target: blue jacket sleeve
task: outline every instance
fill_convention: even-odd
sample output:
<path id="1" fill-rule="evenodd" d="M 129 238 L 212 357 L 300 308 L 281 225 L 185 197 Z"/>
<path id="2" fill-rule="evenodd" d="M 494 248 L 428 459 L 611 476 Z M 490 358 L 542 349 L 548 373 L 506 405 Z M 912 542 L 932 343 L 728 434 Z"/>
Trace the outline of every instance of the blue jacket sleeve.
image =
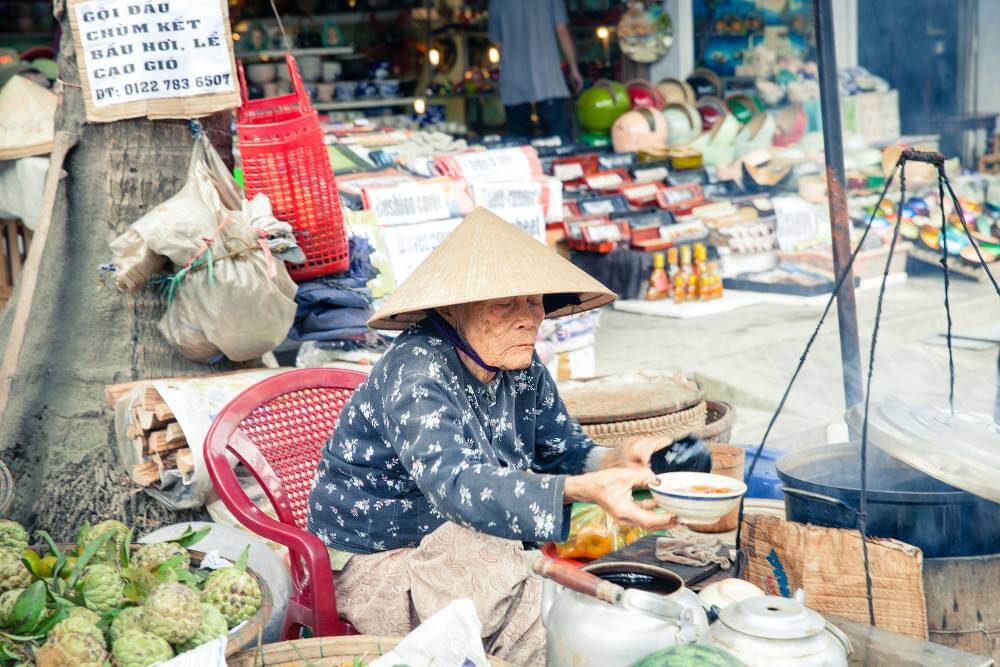
<path id="1" fill-rule="evenodd" d="M 467 420 L 446 381 L 422 371 L 408 374 L 399 368 L 396 380 L 384 393 L 384 411 L 385 425 L 401 463 L 434 509 L 449 521 L 503 538 L 527 541 L 564 540 L 569 527 L 570 504 L 564 504 L 564 477 L 501 466 L 482 457 L 484 443 L 465 439 L 463 426 Z"/>
<path id="2" fill-rule="evenodd" d="M 559 397 L 555 382 L 544 366 L 538 380 L 536 395 L 537 400 L 536 413 L 535 463 L 533 469 L 539 472 L 554 474 L 579 474 L 584 472 L 588 457 L 597 445 L 586 435 L 582 432 L 579 426 L 569 415 L 563 402 Z"/>

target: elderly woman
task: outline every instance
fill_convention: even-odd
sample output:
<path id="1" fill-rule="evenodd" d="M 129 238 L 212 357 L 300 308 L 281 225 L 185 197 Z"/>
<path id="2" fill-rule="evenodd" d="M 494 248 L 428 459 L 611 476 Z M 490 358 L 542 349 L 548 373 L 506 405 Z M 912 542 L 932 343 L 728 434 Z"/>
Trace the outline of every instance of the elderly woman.
<path id="1" fill-rule="evenodd" d="M 632 490 L 655 482 L 648 458 L 667 442 L 640 441 L 614 449 L 597 448 L 568 415 L 551 377 L 532 350 L 543 318 L 585 311 L 614 301 L 613 293 L 528 235 L 483 208 L 472 212 L 392 295 L 368 324 L 379 329 L 404 329 L 348 403 L 324 451 L 310 499 L 309 527 L 333 550 L 339 612 L 364 634 L 402 635 L 454 599 L 468 597 L 476 604 L 487 650 L 518 665 L 544 664 L 544 631 L 540 622 L 540 582 L 530 571 L 538 552 L 525 550 L 522 543 L 566 540 L 573 501 L 597 503 L 620 522 L 657 530 L 673 524 L 674 518 L 632 501 Z"/>

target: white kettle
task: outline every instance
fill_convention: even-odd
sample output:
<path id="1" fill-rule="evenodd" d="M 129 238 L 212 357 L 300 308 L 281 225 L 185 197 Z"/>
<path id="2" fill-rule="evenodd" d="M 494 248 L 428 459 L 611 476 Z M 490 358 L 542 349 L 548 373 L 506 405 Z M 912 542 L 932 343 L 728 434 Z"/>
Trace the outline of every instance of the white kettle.
<path id="1" fill-rule="evenodd" d="M 794 599 L 774 596 L 752 597 L 726 607 L 719 612 L 719 619 L 711 626 L 706 643 L 722 649 L 734 655 L 750 667 L 847 667 L 851 646 L 847 637 L 815 611 L 805 607 L 804 591 L 798 590 Z"/>
<path id="2" fill-rule="evenodd" d="M 591 565 L 582 569 L 540 558 L 534 570 L 546 578 L 543 586 L 542 619 L 547 635 L 547 667 L 627 667 L 650 653 L 679 644 L 693 643 L 708 633 L 708 621 L 695 593 L 684 587 L 681 577 L 663 568 L 629 563 L 611 563 Z"/>

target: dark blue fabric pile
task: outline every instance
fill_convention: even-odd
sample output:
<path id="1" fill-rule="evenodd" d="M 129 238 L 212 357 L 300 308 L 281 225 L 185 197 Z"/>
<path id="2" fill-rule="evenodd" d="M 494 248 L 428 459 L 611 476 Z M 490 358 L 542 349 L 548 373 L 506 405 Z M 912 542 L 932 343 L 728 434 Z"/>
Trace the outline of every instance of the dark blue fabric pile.
<path id="1" fill-rule="evenodd" d="M 368 331 L 366 322 L 373 312 L 371 291 L 366 287 L 367 283 L 379 273 L 370 260 L 372 249 L 367 239 L 352 236 L 349 240 L 350 266 L 346 272 L 300 283 L 296 295 L 297 311 L 294 323 L 289 333 L 289 338 L 295 341 L 350 341 L 363 342 Z"/>

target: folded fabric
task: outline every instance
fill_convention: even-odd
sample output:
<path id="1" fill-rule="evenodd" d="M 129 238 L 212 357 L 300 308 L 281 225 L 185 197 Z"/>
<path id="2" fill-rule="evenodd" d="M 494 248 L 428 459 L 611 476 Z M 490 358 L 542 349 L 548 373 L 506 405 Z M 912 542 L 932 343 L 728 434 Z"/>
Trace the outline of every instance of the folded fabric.
<path id="1" fill-rule="evenodd" d="M 364 327 L 371 315 L 371 310 L 360 308 L 333 308 L 325 310 L 312 312 L 300 319 L 296 320 L 294 327 L 300 333 L 310 333 L 338 329 L 358 327 Z"/>
<path id="2" fill-rule="evenodd" d="M 311 341 L 320 342 L 343 341 L 355 341 L 361 343 L 365 341 L 367 336 L 371 330 L 367 327 L 349 327 L 351 328 L 335 329 L 305 333 L 299 333 L 289 332 L 289 338 L 294 341 L 301 342 Z"/>
<path id="3" fill-rule="evenodd" d="M 331 307 L 366 308 L 371 305 L 371 296 L 368 290 L 335 287 L 320 281 L 301 282 L 298 288 L 295 299 L 298 306 L 298 314 L 301 314 Z"/>
<path id="4" fill-rule="evenodd" d="M 720 539 L 714 537 L 697 535 L 685 528 L 671 529 L 667 536 L 657 538 L 655 555 L 657 560 L 691 566 L 704 566 L 714 562 L 723 569 L 727 569 L 732 565 L 726 549 L 719 549 L 722 545 Z"/>

